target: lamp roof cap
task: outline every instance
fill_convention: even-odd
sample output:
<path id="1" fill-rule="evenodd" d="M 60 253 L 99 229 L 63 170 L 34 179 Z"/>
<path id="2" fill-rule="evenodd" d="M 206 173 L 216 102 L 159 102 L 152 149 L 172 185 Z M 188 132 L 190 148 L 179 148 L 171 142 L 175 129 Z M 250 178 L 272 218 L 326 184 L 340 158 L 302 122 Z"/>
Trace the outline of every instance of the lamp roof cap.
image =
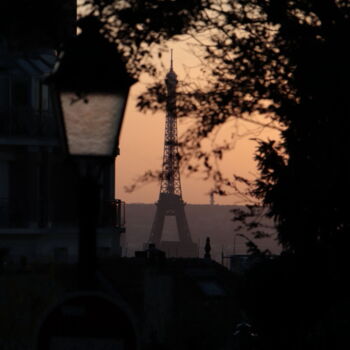
<path id="1" fill-rule="evenodd" d="M 64 51 L 59 63 L 58 69 L 54 73 L 53 79 L 58 87 L 65 90 L 76 91 L 85 93 L 101 91 L 109 92 L 129 87 L 136 81 L 128 74 L 124 60 L 113 43 L 109 42 L 101 32 L 102 25 L 96 17 L 89 16 L 79 21 L 79 25 L 82 30 L 81 34 L 68 41 L 64 48 Z"/>

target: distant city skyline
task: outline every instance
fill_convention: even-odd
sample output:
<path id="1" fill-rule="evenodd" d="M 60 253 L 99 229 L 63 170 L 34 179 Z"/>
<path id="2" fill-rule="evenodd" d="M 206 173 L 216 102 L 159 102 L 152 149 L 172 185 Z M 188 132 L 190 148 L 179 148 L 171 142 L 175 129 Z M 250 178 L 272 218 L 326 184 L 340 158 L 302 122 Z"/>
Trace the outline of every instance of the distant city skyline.
<path id="1" fill-rule="evenodd" d="M 131 90 L 120 141 L 120 153 L 116 161 L 116 197 L 130 203 L 153 203 L 157 201 L 159 194 L 159 183 L 153 183 L 140 187 L 131 193 L 125 192 L 125 186 L 130 186 L 136 178 L 148 170 L 160 170 L 162 165 L 164 135 L 165 111 L 153 114 L 139 112 L 136 108 L 136 97 L 145 89 L 147 82 L 142 79 Z M 257 175 L 256 165 L 253 158 L 256 142 L 251 138 L 277 138 L 277 131 L 264 130 L 249 123 L 242 121 L 230 129 L 229 125 L 225 125 L 219 138 L 228 140 L 235 131 L 248 136 L 238 136 L 234 134 L 235 149 L 225 155 L 221 164 L 221 169 L 226 176 L 230 177 L 234 174 L 252 179 Z M 198 58 L 187 49 L 186 42 L 172 42 L 169 46 L 174 48 L 174 68 L 180 82 L 190 75 L 192 79 L 199 75 L 201 63 Z M 188 177 L 181 175 L 184 202 L 195 204 L 210 204 L 210 197 L 209 193 L 213 185 L 211 181 L 203 181 L 203 175 L 198 174 Z M 234 196 L 219 197 L 215 196 L 215 204 L 240 204 Z M 170 63 L 170 52 L 164 54 L 161 61 L 155 63 L 164 66 L 164 78 Z M 179 136 L 185 130 L 186 124 L 184 120 L 178 120 Z M 253 133 L 246 133 L 249 129 Z"/>

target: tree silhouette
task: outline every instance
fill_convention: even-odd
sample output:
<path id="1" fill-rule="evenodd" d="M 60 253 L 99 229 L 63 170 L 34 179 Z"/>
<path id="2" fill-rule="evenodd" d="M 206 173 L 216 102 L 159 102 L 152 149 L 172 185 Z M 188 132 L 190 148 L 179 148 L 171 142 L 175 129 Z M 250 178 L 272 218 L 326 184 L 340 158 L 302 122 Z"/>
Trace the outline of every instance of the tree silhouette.
<path id="1" fill-rule="evenodd" d="M 128 62 L 128 70 L 136 79 L 142 71 L 154 76 L 157 70 L 152 62 L 152 57 L 155 53 L 154 49 L 156 45 L 160 46 L 160 50 L 156 50 L 156 54 L 161 57 L 163 51 L 161 46 L 169 39 L 176 35 L 185 33 L 192 26 L 193 22 L 198 16 L 199 12 L 206 6 L 207 0 L 154 1 L 152 0 L 128 0 L 124 1 L 112 0 L 82 0 L 79 5 L 79 14 L 84 17 L 92 15 L 98 17 L 103 25 L 102 31 L 109 39 L 115 43 Z"/>
<path id="2" fill-rule="evenodd" d="M 179 98 L 178 115 L 183 116 L 195 116 L 195 124 L 182 138 L 182 159 L 187 164 L 190 171 L 198 171 L 200 162 L 208 174 L 220 184 L 216 193 L 224 192 L 222 185 L 232 186 L 232 181 L 223 177 L 213 165 L 231 145 L 227 144 L 209 151 L 203 149 L 201 141 L 209 137 L 222 125 L 227 125 L 234 118 L 248 120 L 281 130 L 281 141 L 259 141 L 256 154 L 260 175 L 254 186 L 253 195 L 269 208 L 269 213 L 277 222 L 279 238 L 285 249 L 306 256 L 321 246 L 339 248 L 348 239 L 346 233 L 349 228 L 347 206 L 349 170 L 346 159 L 349 146 L 349 129 L 346 85 L 349 78 L 349 54 L 346 43 L 349 30 L 350 5 L 347 1 L 327 0 L 323 1 L 311 0 L 275 0 L 265 1 L 247 0 L 227 1 L 213 0 L 198 16 L 191 33 L 202 49 L 206 65 L 203 73 L 211 76 L 205 88 L 192 88 L 184 86 Z M 140 109 L 157 110 L 164 102 L 164 92 L 161 84 L 156 84 L 138 99 Z M 201 42 L 197 34 L 205 29 L 209 39 Z M 259 113 L 260 119 L 252 118 Z"/>
<path id="3" fill-rule="evenodd" d="M 107 36 L 119 43 L 119 48 L 129 60 L 129 69 L 137 76 L 142 70 L 156 76 L 156 70 L 150 60 L 152 45 L 161 43 L 177 34 L 187 34 L 197 42 L 199 53 L 205 62 L 202 75 L 209 78 L 205 87 L 190 83 L 182 83 L 178 99 L 178 117 L 193 117 L 193 124 L 181 139 L 181 160 L 188 172 L 204 170 L 207 178 L 212 177 L 216 184 L 214 193 L 225 194 L 225 188 L 235 187 L 235 181 L 224 177 L 215 165 L 233 145 L 228 141 L 207 151 L 203 146 L 203 141 L 216 133 L 221 126 L 227 127 L 232 120 L 247 120 L 262 126 L 281 130 L 281 141 L 259 141 L 256 154 L 260 175 L 251 193 L 269 209 L 269 215 L 276 220 L 279 238 L 285 249 L 306 256 L 321 246 L 338 250 L 348 239 L 346 233 L 349 227 L 347 207 L 343 199 L 348 197 L 347 182 L 349 171 L 346 162 L 349 130 L 347 94 L 345 87 L 349 78 L 349 54 L 346 46 L 350 11 L 349 2 L 339 0 L 268 0 L 218 0 L 168 1 L 162 2 L 130 0 L 125 2 L 94 0 L 85 0 L 86 13 L 100 16 Z M 163 84 L 158 81 L 139 97 L 138 106 L 140 110 L 156 110 L 164 108 L 165 92 Z M 158 179 L 160 174 L 148 172 L 142 179 Z"/>

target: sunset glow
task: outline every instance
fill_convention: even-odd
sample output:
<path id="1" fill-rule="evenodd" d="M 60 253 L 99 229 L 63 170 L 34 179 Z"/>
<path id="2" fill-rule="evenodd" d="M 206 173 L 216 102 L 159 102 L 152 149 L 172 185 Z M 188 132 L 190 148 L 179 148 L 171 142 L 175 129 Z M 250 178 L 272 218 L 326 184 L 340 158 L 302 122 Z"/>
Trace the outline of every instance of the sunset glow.
<path id="1" fill-rule="evenodd" d="M 148 170 L 160 170 L 162 165 L 164 134 L 165 113 L 141 113 L 136 108 L 136 97 L 142 93 L 149 79 L 142 80 L 132 88 L 128 103 L 120 141 L 120 154 L 116 161 L 116 196 L 130 203 L 152 203 L 157 200 L 159 193 L 159 183 L 153 183 L 142 186 L 131 193 L 125 191 L 125 186 L 129 186 L 141 175 Z M 218 133 L 215 142 L 219 143 L 226 139 L 234 144 L 234 149 L 223 156 L 220 168 L 227 177 L 232 178 L 233 174 L 253 179 L 257 176 L 256 164 L 253 158 L 257 142 L 252 138 L 271 139 L 278 139 L 278 131 L 243 121 L 238 121 L 233 118 L 231 122 L 225 124 Z M 188 42 L 171 43 L 171 47 L 175 48 L 174 61 L 174 68 L 178 77 L 180 90 L 182 80 L 198 77 L 200 73 L 201 62 L 188 48 Z M 181 179 L 184 200 L 189 203 L 198 204 L 209 204 L 209 192 L 213 185 L 210 181 L 203 179 L 203 174 L 196 174 L 188 177 L 182 175 Z M 215 197 L 215 204 L 241 204 L 241 200 L 233 195 L 222 197 Z M 157 64 L 164 67 L 164 77 L 169 67 L 170 59 L 170 54 L 164 54 L 161 61 Z M 188 121 L 178 120 L 179 136 L 183 133 L 188 126 Z M 211 143 L 207 143 L 210 148 Z"/>

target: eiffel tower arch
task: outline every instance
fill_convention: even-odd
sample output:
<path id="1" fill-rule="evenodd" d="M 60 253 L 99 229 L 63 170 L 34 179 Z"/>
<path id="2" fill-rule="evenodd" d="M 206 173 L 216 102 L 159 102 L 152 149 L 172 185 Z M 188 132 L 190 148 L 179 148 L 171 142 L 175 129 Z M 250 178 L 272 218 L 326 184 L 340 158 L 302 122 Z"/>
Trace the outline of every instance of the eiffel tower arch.
<path id="1" fill-rule="evenodd" d="M 173 69 L 173 60 L 171 54 L 171 62 L 170 71 L 167 73 L 165 81 L 167 89 L 166 120 L 165 129 L 164 150 L 161 182 L 159 199 L 156 204 L 156 212 L 150 234 L 149 243 L 153 243 L 158 248 L 165 251 L 168 256 L 189 257 L 198 257 L 198 246 L 193 242 L 186 216 L 185 209 L 185 204 L 182 198 L 182 194 L 180 176 L 177 131 L 176 100 L 176 96 L 177 76 Z M 166 241 L 162 240 L 162 235 L 166 216 L 174 216 L 176 220 L 176 224 L 179 241 Z"/>

